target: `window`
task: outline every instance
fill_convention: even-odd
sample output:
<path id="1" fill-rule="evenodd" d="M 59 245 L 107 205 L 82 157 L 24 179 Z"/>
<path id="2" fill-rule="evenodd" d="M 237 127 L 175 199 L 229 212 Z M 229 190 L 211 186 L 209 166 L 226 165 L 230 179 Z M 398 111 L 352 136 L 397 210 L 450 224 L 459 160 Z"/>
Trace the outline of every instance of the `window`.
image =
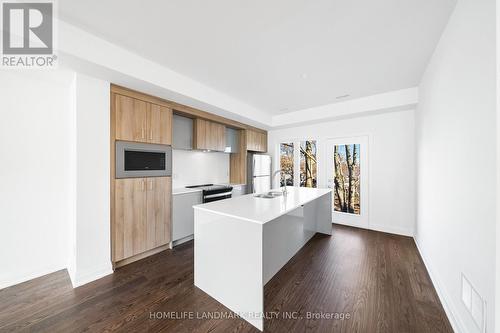
<path id="1" fill-rule="evenodd" d="M 317 188 L 317 171 L 316 148 L 316 140 L 310 140 L 306 141 L 300 141 L 300 187 L 306 187 Z"/>
<path id="2" fill-rule="evenodd" d="M 293 173 L 294 169 L 294 143 L 280 143 L 280 169 L 283 171 L 281 172 L 280 187 L 285 186 L 285 181 L 287 186 L 293 186 L 294 181 L 294 177 Z"/>
<path id="3" fill-rule="evenodd" d="M 343 145 L 335 145 L 334 148 L 334 201 L 334 210 L 340 212 L 360 215 L 360 212 L 360 145 L 358 144 L 347 144 Z"/>

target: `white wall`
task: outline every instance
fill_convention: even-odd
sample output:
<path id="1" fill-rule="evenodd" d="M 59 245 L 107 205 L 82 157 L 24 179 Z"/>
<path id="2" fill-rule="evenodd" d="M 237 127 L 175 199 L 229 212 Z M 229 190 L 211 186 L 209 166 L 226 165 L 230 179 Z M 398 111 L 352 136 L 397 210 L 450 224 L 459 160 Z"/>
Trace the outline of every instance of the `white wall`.
<path id="1" fill-rule="evenodd" d="M 225 153 L 182 150 L 173 150 L 173 164 L 172 168 L 173 184 L 173 188 L 179 188 L 188 185 L 194 185 L 208 183 L 220 184 L 229 183 L 229 154 Z"/>
<path id="2" fill-rule="evenodd" d="M 24 71 L 2 71 L 0 78 L 0 112 L 2 116 L 0 123 L 0 213 L 0 262 L 2 266 L 0 270 L 0 288 L 27 280 L 54 271 L 65 268 L 67 263 L 68 233 L 68 223 L 71 218 L 72 185 L 71 166 L 72 145 L 70 140 L 71 116 L 71 73 L 62 71 Z"/>
<path id="3" fill-rule="evenodd" d="M 496 131 L 495 40 L 495 0 L 459 0 L 420 84 L 420 101 L 417 113 L 418 202 L 416 239 L 431 276 L 457 332 L 479 332 L 461 301 L 461 275 L 462 271 L 479 293 L 486 299 L 488 309 L 487 332 L 494 332 L 495 224 Z"/>
<path id="4" fill-rule="evenodd" d="M 0 82 L 2 120 L 0 124 L 0 184 L 0 261 L 2 265 L 0 272 L 0 289 L 24 281 L 62 269 L 68 268 L 73 284 L 77 286 L 111 272 L 110 250 L 109 197 L 109 153 L 109 83 L 83 76 L 67 70 L 33 71 L 14 71 L 2 71 Z"/>
<path id="5" fill-rule="evenodd" d="M 277 169 L 277 152 L 279 143 L 297 139 L 318 139 L 318 182 L 320 187 L 325 187 L 327 170 L 326 155 L 326 140 L 330 138 L 337 138 L 368 135 L 370 141 L 369 152 L 369 228 L 394 233 L 413 236 L 415 219 L 415 151 L 414 128 L 414 110 L 403 111 L 323 123 L 269 131 L 269 151 L 275 156 L 273 169 Z"/>
<path id="6" fill-rule="evenodd" d="M 78 286 L 106 275 L 112 273 L 110 250 L 110 148 L 109 144 L 110 132 L 110 86 L 108 82 L 88 77 L 77 73 L 74 82 L 74 108 L 76 124 L 76 171 L 76 195 L 75 218 L 71 229 L 73 242 L 71 250 L 70 274 L 74 286 Z"/>

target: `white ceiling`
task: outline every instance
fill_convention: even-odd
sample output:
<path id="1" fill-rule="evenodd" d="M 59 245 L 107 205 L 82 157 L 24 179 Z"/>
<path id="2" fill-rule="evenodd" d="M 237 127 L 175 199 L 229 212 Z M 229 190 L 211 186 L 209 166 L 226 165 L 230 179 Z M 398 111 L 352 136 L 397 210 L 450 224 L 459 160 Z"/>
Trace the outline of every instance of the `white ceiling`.
<path id="1" fill-rule="evenodd" d="M 275 115 L 337 102 L 337 96 L 349 94 L 352 99 L 410 87 L 417 85 L 452 10 L 456 0 L 268 0 L 239 1 L 231 0 L 172 0 L 168 1 L 92 0 L 61 0 L 59 4 L 60 18 L 85 30 L 260 109 Z"/>

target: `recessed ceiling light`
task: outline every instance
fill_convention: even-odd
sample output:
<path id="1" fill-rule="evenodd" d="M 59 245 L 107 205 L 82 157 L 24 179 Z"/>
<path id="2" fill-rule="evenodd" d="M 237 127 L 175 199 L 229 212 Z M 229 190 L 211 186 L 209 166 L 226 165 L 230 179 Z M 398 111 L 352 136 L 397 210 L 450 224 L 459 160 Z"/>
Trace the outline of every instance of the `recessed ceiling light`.
<path id="1" fill-rule="evenodd" d="M 344 94 L 346 95 L 341 95 L 336 97 L 336 99 L 343 99 L 351 96 L 348 94 Z"/>
<path id="2" fill-rule="evenodd" d="M 302 73 L 301 76 L 302 79 L 307 79 L 308 78 L 308 74 L 306 73 Z"/>

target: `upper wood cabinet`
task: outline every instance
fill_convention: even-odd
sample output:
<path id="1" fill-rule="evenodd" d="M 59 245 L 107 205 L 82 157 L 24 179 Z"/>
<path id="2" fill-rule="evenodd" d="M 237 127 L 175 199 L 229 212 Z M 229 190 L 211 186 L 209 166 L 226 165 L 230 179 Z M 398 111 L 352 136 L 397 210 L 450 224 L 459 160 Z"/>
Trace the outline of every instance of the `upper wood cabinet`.
<path id="1" fill-rule="evenodd" d="M 141 142 L 161 144 L 172 144 L 172 110 L 166 107 L 147 102 L 138 99 L 118 94 L 114 94 L 115 112 L 115 135 L 117 140 Z"/>
<path id="2" fill-rule="evenodd" d="M 267 133 L 265 132 L 261 132 L 247 129 L 246 132 L 247 150 L 251 151 L 262 152 L 267 152 Z"/>
<path id="3" fill-rule="evenodd" d="M 167 244 L 171 241 L 171 177 L 159 177 L 155 178 L 140 178 L 116 179 L 115 196 L 115 224 L 113 230 L 113 262 L 119 261 Z"/>
<path id="4" fill-rule="evenodd" d="M 116 94 L 114 95 L 115 101 L 115 115 L 116 119 L 115 128 L 115 133 L 116 139 L 121 140 L 130 141 L 147 142 L 146 129 L 147 125 L 148 103 L 146 102 L 129 97 Z"/>
<path id="5" fill-rule="evenodd" d="M 172 110 L 166 107 L 154 104 L 150 104 L 150 109 L 148 122 L 149 132 L 149 142 L 153 143 L 171 145 L 172 143 Z"/>
<path id="6" fill-rule="evenodd" d="M 226 135 L 225 126 L 221 124 L 213 122 L 211 122 L 210 129 L 211 127 L 212 136 L 214 139 L 214 150 L 221 151 L 225 151 L 226 145 Z"/>
<path id="7" fill-rule="evenodd" d="M 224 151 L 226 138 L 225 137 L 225 126 L 221 124 L 200 118 L 196 118 L 194 121 L 194 125 L 193 148 L 198 149 L 218 151 Z"/>
<path id="8" fill-rule="evenodd" d="M 237 153 L 230 153 L 230 182 L 236 184 L 245 184 L 247 181 L 247 158 L 246 135 L 246 130 L 238 130 L 237 132 L 239 145 Z"/>

